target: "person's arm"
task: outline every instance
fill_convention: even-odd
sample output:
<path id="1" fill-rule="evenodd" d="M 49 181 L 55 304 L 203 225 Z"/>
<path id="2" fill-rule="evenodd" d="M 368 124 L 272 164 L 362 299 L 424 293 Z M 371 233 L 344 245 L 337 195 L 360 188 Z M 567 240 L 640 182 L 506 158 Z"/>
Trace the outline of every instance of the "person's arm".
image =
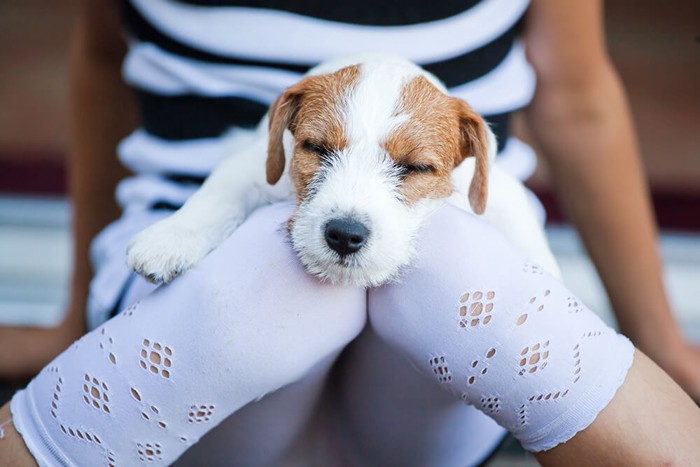
<path id="1" fill-rule="evenodd" d="M 587 466 L 696 465 L 700 456 L 700 410 L 673 380 L 640 351 L 636 351 L 633 364 L 624 382 L 609 405 L 598 415 L 593 423 L 570 440 L 548 451 L 533 454 L 542 465 L 571 466 Z"/>
<path id="2" fill-rule="evenodd" d="M 91 239 L 109 222 L 117 218 L 119 213 L 114 197 L 115 184 L 127 173 L 117 160 L 115 149 L 118 141 L 135 128 L 137 119 L 133 97 L 121 78 L 120 67 L 126 50 L 117 9 L 117 2 L 86 0 L 72 38 L 70 104 L 71 134 L 70 161 L 70 193 L 73 209 L 74 256 L 70 304 L 64 319 L 56 328 L 0 327 L 0 378 L 17 378 L 31 376 L 84 332 L 85 306 L 88 286 L 92 273 L 89 262 L 88 252 Z"/>
<path id="3" fill-rule="evenodd" d="M 23 467 L 36 466 L 37 463 L 29 451 L 20 435 L 15 429 L 11 417 L 10 404 L 9 402 L 0 409 L 0 426 L 2 426 L 0 433 L 0 465 Z"/>
<path id="4" fill-rule="evenodd" d="M 585 0 L 564 3 L 558 0 L 534 0 L 526 18 L 524 37 L 528 57 L 536 70 L 538 81 L 535 97 L 526 111 L 527 124 L 550 168 L 555 185 L 599 272 L 609 296 L 621 330 L 684 387 L 696 400 L 700 400 L 700 350 L 686 342 L 671 311 L 663 284 L 662 269 L 657 243 L 657 232 L 627 102 L 622 85 L 608 57 L 604 39 L 602 1 Z"/>

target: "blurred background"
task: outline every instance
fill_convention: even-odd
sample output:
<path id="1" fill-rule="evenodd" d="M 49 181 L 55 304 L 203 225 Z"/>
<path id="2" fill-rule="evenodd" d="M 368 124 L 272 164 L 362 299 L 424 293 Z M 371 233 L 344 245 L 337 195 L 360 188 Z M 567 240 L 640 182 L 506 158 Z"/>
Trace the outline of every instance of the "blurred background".
<path id="1" fill-rule="evenodd" d="M 0 0 L 0 324 L 21 324 L 50 325 L 60 319 L 66 296 L 70 264 L 70 203 L 66 196 L 68 128 L 67 99 L 69 35 L 77 15 L 79 0 Z M 700 0 L 607 0 L 606 23 L 610 52 L 628 92 L 658 219 L 662 231 L 661 246 L 666 265 L 666 277 L 672 302 L 687 335 L 700 342 L 700 302 L 697 298 L 697 288 L 700 283 Z M 546 166 L 542 163 L 529 184 L 542 199 L 549 214 L 548 234 L 569 286 L 592 308 L 611 323 L 609 307 L 594 269 L 582 250 L 576 235 L 567 225 L 548 181 Z"/>
<path id="2" fill-rule="evenodd" d="M 0 322 L 18 320 L 46 324 L 56 319 L 56 307 L 65 293 L 62 286 L 67 276 L 69 211 L 66 194 L 68 130 L 67 103 L 69 40 L 80 0 L 0 0 Z M 606 21 L 609 49 L 629 95 L 658 219 L 665 235 L 661 243 L 668 260 L 672 297 L 676 297 L 676 253 L 681 263 L 696 261 L 688 269 L 700 269 L 698 240 L 700 232 L 700 2 L 696 0 L 672 0 L 668 2 L 649 0 L 607 0 Z M 578 246 L 575 236 L 568 235 L 566 224 L 549 183 L 545 163 L 540 163 L 538 170 L 529 183 L 546 205 L 555 249 L 562 255 L 575 254 Z M 592 276 L 582 286 L 572 285 L 595 308 L 605 313 L 607 306 Z M 567 279 L 578 280 L 585 277 L 578 270 L 567 272 Z M 693 319 L 700 321 L 700 310 L 694 309 Z M 700 324 L 688 323 L 693 328 L 700 328 Z"/>

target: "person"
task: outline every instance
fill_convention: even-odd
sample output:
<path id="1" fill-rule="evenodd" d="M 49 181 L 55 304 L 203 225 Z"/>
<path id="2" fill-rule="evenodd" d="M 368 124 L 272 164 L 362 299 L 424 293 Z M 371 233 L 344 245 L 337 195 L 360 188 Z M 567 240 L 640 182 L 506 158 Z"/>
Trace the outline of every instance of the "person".
<path id="1" fill-rule="evenodd" d="M 506 51 L 501 61 L 478 71 L 484 75 L 497 69 L 499 64 L 510 64 L 517 71 L 504 74 L 508 80 L 528 83 L 528 62 L 517 60 L 523 57 L 524 50 L 537 73 L 538 82 L 532 102 L 525 111 L 535 135 L 553 167 L 557 180 L 567 187 L 564 195 L 594 257 L 597 260 L 620 321 L 621 326 L 643 350 L 646 350 L 692 391 L 699 352 L 680 339 L 676 323 L 671 319 L 660 279 L 658 256 L 653 248 L 654 232 L 633 141 L 632 133 L 622 92 L 604 53 L 600 27 L 600 4 L 558 6 L 556 1 L 536 0 L 528 10 L 523 33 L 526 49 L 518 49 L 513 31 L 502 42 L 492 41 Z M 107 318 L 123 289 L 104 285 L 127 281 L 119 269 L 109 269 L 110 264 L 105 258 L 114 258 L 121 253 L 129 234 L 164 214 L 160 208 L 181 202 L 191 191 L 186 182 L 203 174 L 220 155 L 210 148 L 207 153 L 206 140 L 215 136 L 206 132 L 212 129 L 211 121 L 205 121 L 206 125 L 191 124 L 203 120 L 195 109 L 208 101 L 182 92 L 198 82 L 201 88 L 194 88 L 203 94 L 212 93 L 223 82 L 226 72 L 224 64 L 236 64 L 234 59 L 216 61 L 223 54 L 193 50 L 172 39 L 186 40 L 186 28 L 175 32 L 167 29 L 167 23 L 157 23 L 158 15 L 148 16 L 148 9 L 159 4 L 172 22 L 178 7 L 170 10 L 166 7 L 173 2 L 134 2 L 125 6 L 134 34 L 142 36 L 134 42 L 124 72 L 137 85 L 146 131 L 136 133 L 121 147 L 121 156 L 140 175 L 120 188 L 120 199 L 127 209 L 123 219 L 129 219 L 102 235 L 102 251 L 96 248 L 98 259 L 103 258 L 102 268 L 93 284 L 91 323 L 95 328 Z M 103 191 L 113 185 L 120 174 L 106 158 L 95 154 L 109 155 L 116 141 L 134 128 L 135 112 L 127 103 L 128 92 L 116 78 L 117 62 L 103 59 L 123 53 L 117 40 L 119 28 L 108 8 L 87 6 L 87 19 L 81 23 L 76 43 L 74 84 L 79 92 L 75 92 L 75 176 L 77 266 L 74 274 L 74 302 L 65 324 L 47 340 L 48 351 L 38 350 L 35 344 L 30 346 L 31 334 L 5 329 L 1 345 L 13 345 L 16 348 L 27 348 L 24 360 L 8 361 L 7 352 L 0 352 L 0 367 L 16 374 L 27 368 L 37 368 L 44 364 L 48 353 L 57 352 L 81 333 L 80 322 L 84 303 L 79 298 L 85 296 L 87 277 L 87 242 L 115 213 L 104 212 L 104 206 L 108 204 Z M 403 285 L 370 292 L 370 314 L 373 331 L 365 331 L 349 350 L 345 367 L 340 377 L 339 406 L 347 412 L 355 413 L 357 420 L 348 417 L 355 439 L 364 442 L 359 447 L 379 457 L 396 454 L 397 449 L 379 449 L 371 442 L 392 446 L 385 437 L 380 440 L 372 437 L 372 425 L 378 429 L 391 421 L 392 433 L 401 433 L 393 439 L 400 446 L 406 446 L 405 439 L 410 437 L 412 426 L 420 417 L 412 417 L 414 423 L 406 423 L 406 418 L 398 417 L 388 393 L 397 386 L 389 383 L 403 368 L 391 349 L 400 348 L 400 353 L 411 355 L 423 346 L 412 347 L 402 340 L 412 329 L 426 329 L 426 324 L 415 320 L 419 313 L 397 298 L 409 290 L 422 290 L 429 299 L 414 296 L 413 303 L 422 303 L 431 310 L 438 290 L 447 290 L 445 276 L 469 277 L 474 271 L 461 263 L 450 270 L 432 269 L 432 274 L 415 273 L 417 276 L 407 277 Z M 570 423 L 574 425 L 601 413 L 587 429 L 580 432 L 571 426 L 564 430 L 572 440 L 537 455 L 541 460 L 590 459 L 591 453 L 613 459 L 608 451 L 617 444 L 625 455 L 644 455 L 645 458 L 675 458 L 694 454 L 688 436 L 677 436 L 672 444 L 649 443 L 640 447 L 629 439 L 635 439 L 634 434 L 665 440 L 681 428 L 688 434 L 696 433 L 697 412 L 688 407 L 689 400 L 638 352 L 635 356 L 628 377 L 606 410 L 601 411 L 608 401 L 597 401 L 587 414 Z M 333 299 L 334 294 L 347 294 L 343 302 L 346 307 L 342 323 L 326 323 L 328 317 L 319 321 L 327 326 L 319 326 L 330 343 L 317 336 L 312 339 L 308 327 L 301 328 L 299 335 L 322 347 L 320 351 L 317 347 L 313 358 L 305 354 L 302 365 L 296 359 L 300 356 L 292 352 L 294 358 L 281 360 L 289 364 L 290 373 L 277 372 L 264 390 L 258 386 L 264 382 L 264 377 L 253 378 L 254 392 L 237 397 L 223 411 L 227 415 L 234 412 L 237 415 L 231 419 L 245 419 L 244 412 L 250 410 L 252 420 L 268 405 L 273 404 L 275 397 L 288 403 L 288 397 L 297 402 L 299 413 L 286 422 L 303 424 L 316 403 L 316 396 L 322 386 L 334 357 L 364 326 L 364 307 L 358 304 L 357 291 L 331 290 L 304 283 L 305 280 L 288 273 L 294 270 L 291 265 L 280 278 L 280 283 L 288 283 L 290 292 L 297 292 L 311 286 L 313 303 L 303 304 L 302 297 L 286 295 L 284 290 L 262 289 L 268 292 L 248 301 L 255 304 L 255 310 L 276 309 L 271 303 L 260 303 L 259 297 L 273 297 L 281 303 L 296 303 L 291 309 L 321 311 L 322 304 L 341 302 Z M 166 289 L 150 294 L 151 289 L 137 279 L 127 288 L 121 302 L 124 306 L 142 298 L 140 306 L 147 309 L 128 314 L 128 310 L 118 316 L 153 320 L 150 325 L 170 328 L 164 324 L 174 318 L 176 323 L 188 322 L 195 318 L 210 326 L 223 324 L 212 320 L 215 313 L 192 313 L 189 319 L 179 298 L 190 297 L 189 309 L 202 309 L 201 303 L 211 300 L 211 296 L 202 292 L 221 292 L 221 289 L 212 289 L 208 282 L 190 273 Z M 455 409 L 453 397 L 446 399 L 432 392 L 433 386 L 423 387 L 410 378 L 410 387 L 417 386 L 416 397 L 434 401 L 433 413 L 421 414 L 435 426 L 441 427 L 442 444 L 450 447 L 448 456 L 462 463 L 477 462 L 503 433 L 493 425 L 488 430 L 474 414 Z M 497 117 L 526 103 L 529 98 L 527 85 L 509 93 L 510 99 L 490 107 L 487 101 L 481 110 L 496 123 L 505 128 L 505 120 Z M 85 363 L 88 356 L 81 352 L 82 342 L 94 341 L 105 348 L 117 334 L 109 336 L 105 342 L 97 342 L 101 332 L 120 327 L 120 321 L 112 320 L 97 331 L 93 331 L 56 361 Z M 501 137 L 503 165 L 510 163 L 515 174 L 527 172 L 526 151 L 519 142 Z M 655 432 L 649 423 L 661 414 L 654 409 L 641 411 L 641 399 L 667 397 L 671 407 L 660 405 L 681 416 L 669 418 L 665 431 Z M 470 432 L 483 432 L 487 438 L 475 441 L 481 452 L 466 460 L 460 456 L 469 454 L 457 450 L 454 436 L 459 436 L 472 423 Z M 625 370 L 630 351 L 613 336 L 602 331 L 612 342 L 618 342 L 622 355 L 606 355 L 595 362 L 613 373 Z M 451 212 L 450 221 L 441 214 L 429 228 L 427 235 L 446 235 L 452 228 L 449 223 L 471 222 L 462 218 L 462 213 Z M 475 236 L 474 243 L 485 244 L 485 252 L 496 254 L 500 249 L 511 253 L 504 259 L 502 271 L 514 275 L 513 258 L 519 257 L 500 242 L 489 243 Z M 230 372 L 232 361 L 213 359 L 216 346 L 206 347 L 202 334 L 197 342 L 203 346 L 198 355 L 208 368 L 216 368 L 216 362 Z M 283 80 L 296 78 L 288 73 L 299 69 L 282 63 L 283 73 L 266 77 L 260 88 L 267 86 L 274 90 L 266 90 L 271 97 L 281 89 L 278 89 Z M 264 210 L 254 223 L 252 219 L 245 225 L 254 232 L 263 231 L 270 221 L 285 213 L 283 208 Z M 498 1 L 482 2 L 466 11 L 490 12 L 493 17 L 507 16 Z M 161 342 L 143 338 L 139 345 L 147 354 L 156 352 L 156 357 L 166 361 Z M 141 444 L 144 459 L 159 458 L 173 460 L 173 457 L 165 457 L 161 448 L 144 441 Z M 238 88 L 252 93 L 258 92 L 261 100 L 266 94 L 257 88 L 250 91 L 250 76 L 237 76 L 234 81 Z M 91 404 L 93 388 L 101 395 L 105 391 L 98 376 L 91 376 L 85 396 Z M 278 360 L 285 354 L 276 346 L 277 354 L 266 354 L 265 349 L 258 349 L 262 366 Z M 624 413 L 636 416 L 634 425 L 620 431 L 616 425 Z M 154 177 L 154 172 L 164 172 L 162 157 L 168 148 L 166 169 L 181 169 L 168 177 Z M 524 9 L 524 2 L 510 12 L 513 23 L 499 26 L 509 31 Z M 199 67 L 179 68 L 194 59 L 213 62 L 200 68 L 208 73 L 191 74 L 200 71 Z M 486 397 L 486 407 L 494 402 L 484 395 L 477 397 L 464 391 L 466 400 L 477 405 L 482 404 L 482 397 Z M 39 382 L 56 369 L 56 365 L 47 367 L 33 384 L 34 389 L 47 386 Z M 284 386 L 285 388 L 265 398 L 259 406 L 247 404 L 272 389 Z M 390 416 L 362 424 L 362 420 L 380 413 L 377 407 L 385 407 Z M 227 102 L 254 113 L 255 106 L 238 98 Z M 465 92 L 481 91 L 488 88 L 489 80 L 473 83 Z M 142 21 L 145 15 L 173 37 L 159 36 L 157 29 Z M 613 377 L 604 391 L 611 398 L 621 381 Z M 551 285 L 546 275 L 530 277 L 533 286 Z M 209 261 L 217 273 L 223 269 L 214 264 L 222 261 L 223 251 L 217 251 Z M 506 300 L 522 299 L 510 286 L 503 286 Z M 280 34 L 267 48 L 273 50 L 283 42 L 296 43 Z M 414 458 L 416 462 L 445 449 L 428 449 L 419 452 L 420 456 Z M 199 411 L 205 419 L 210 406 L 194 411 L 193 424 L 199 424 Z M 183 55 L 190 53 L 198 56 L 167 62 L 176 51 Z M 406 332 L 395 336 L 389 324 L 402 324 Z M 566 319 L 555 322 L 551 331 L 569 327 Z M 192 113 L 194 118 L 181 123 L 171 117 Z M 598 171 L 594 158 L 605 160 L 608 170 Z M 177 296 L 167 310 L 158 301 Z M 200 139 L 202 144 L 176 143 L 185 139 Z M 25 442 L 32 424 L 25 416 Z M 640 310 L 650 310 L 642 319 L 632 319 Z M 379 311 L 385 307 L 395 314 L 384 318 Z M 198 11 L 196 7 L 180 5 L 189 14 Z M 155 420 L 151 406 L 141 413 Z M 124 393 L 135 401 L 142 395 L 137 391 L 138 397 L 129 390 Z M 241 369 L 233 374 L 251 375 L 250 368 Z M 658 385 L 647 386 L 644 382 L 651 378 L 658 380 Z M 117 362 L 120 355 L 106 351 L 108 364 L 112 354 Z M 239 258 L 246 252 L 237 251 L 227 258 Z M 468 451 L 480 451 L 472 444 L 464 443 Z M 491 236 L 482 226 L 474 229 L 484 233 L 486 239 Z M 72 439 L 79 437 L 75 428 L 67 426 L 68 437 L 71 429 L 75 430 Z M 435 288 L 426 292 L 426 287 L 419 284 L 431 283 Z M 217 49 L 215 41 L 201 48 Z M 170 370 L 156 367 L 161 377 Z M 488 96 L 492 101 L 500 94 L 497 90 Z M 438 355 L 437 369 L 443 368 L 440 359 L 446 355 Z M 252 437 L 267 441 L 270 434 Z M 35 456 L 40 450 L 35 443 L 31 447 Z M 165 142 L 158 144 L 157 138 L 149 138 L 149 132 Z M 264 45 L 260 41 L 251 41 L 256 48 Z M 230 293 L 223 295 L 240 305 Z M 240 277 L 229 275 L 235 285 Z M 462 341 L 454 343 L 459 354 Z M 259 283 L 252 281 L 246 288 L 253 288 Z M 208 110 L 225 104 L 221 100 Z M 269 239 L 268 247 L 275 244 L 274 238 Z M 466 258 L 474 251 L 462 251 Z M 329 40 L 331 50 L 338 45 Z M 193 160 L 192 152 L 197 152 L 198 160 Z M 263 314 L 275 321 L 276 315 Z M 595 133 L 596 138 L 580 136 Z M 397 425 L 406 427 L 405 431 L 397 430 Z M 297 343 L 289 348 L 306 347 Z M 161 400 L 158 411 L 165 411 Z M 405 45 L 414 49 L 415 41 Z M 308 316 L 320 319 L 317 312 Z M 511 426 L 507 420 L 500 420 L 504 425 Z M 380 363 L 382 359 L 388 359 L 388 365 Z M 157 72 L 166 70 L 174 76 Z M 669 446 L 663 453 L 659 446 Z M 82 397 L 83 387 L 76 388 Z M 448 59 L 440 62 L 444 69 Z M 380 349 L 374 353 L 363 349 Z M 427 263 L 422 271 L 430 271 Z M 402 376 L 393 382 L 405 381 Z M 12 436 L 12 427 L 5 430 Z M 35 337 L 44 336 L 36 330 Z M 119 232 L 119 226 L 129 225 Z M 307 29 L 303 33 L 313 37 Z M 487 54 L 494 54 L 495 46 Z M 156 342 L 162 349 L 154 349 Z M 374 384 L 360 384 L 371 380 Z M 591 386 L 581 390 L 590 392 Z M 287 446 L 291 441 L 279 442 Z M 541 446 L 531 444 L 533 450 Z M 609 179 L 610 174 L 615 174 L 615 179 Z M 165 192 L 169 198 L 161 199 Z M 373 303 L 383 304 L 372 308 Z M 259 329 L 259 322 L 252 328 Z M 557 392 L 550 393 L 550 400 Z M 291 405 L 280 403 L 283 408 Z M 132 429 L 124 426 L 121 431 Z M 386 340 L 394 346 L 385 345 Z M 450 284 L 457 289 L 459 284 Z"/>

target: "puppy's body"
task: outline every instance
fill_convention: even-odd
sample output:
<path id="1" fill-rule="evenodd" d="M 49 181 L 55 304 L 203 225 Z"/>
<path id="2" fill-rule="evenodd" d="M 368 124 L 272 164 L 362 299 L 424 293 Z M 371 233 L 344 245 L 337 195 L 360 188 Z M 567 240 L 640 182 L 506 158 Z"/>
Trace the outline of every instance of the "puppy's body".
<path id="1" fill-rule="evenodd" d="M 135 236 L 128 250 L 128 264 L 150 280 L 167 282 L 197 264 L 211 250 L 217 247 L 258 205 L 294 198 L 298 207 L 289 225 L 292 245 L 309 271 L 327 280 L 366 286 L 379 285 L 396 277 L 415 258 L 414 237 L 429 213 L 448 197 L 486 217 L 548 271 L 559 273 L 521 183 L 495 167 L 488 168 L 495 155 L 495 139 L 483 120 L 462 101 L 448 96 L 438 80 L 410 62 L 391 56 L 367 55 L 320 64 L 276 101 L 255 132 L 252 144 L 238 149 L 222 163 L 179 211 Z"/>

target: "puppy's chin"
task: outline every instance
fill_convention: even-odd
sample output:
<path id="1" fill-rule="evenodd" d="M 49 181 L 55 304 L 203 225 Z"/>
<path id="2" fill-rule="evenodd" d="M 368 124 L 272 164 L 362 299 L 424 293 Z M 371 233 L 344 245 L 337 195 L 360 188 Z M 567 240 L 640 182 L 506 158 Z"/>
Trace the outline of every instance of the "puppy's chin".
<path id="1" fill-rule="evenodd" d="M 337 211 L 333 209 L 319 211 L 313 203 L 300 205 L 289 227 L 291 243 L 295 252 L 308 271 L 323 280 L 336 284 L 342 284 L 365 287 L 374 287 L 396 280 L 416 259 L 416 237 L 423 222 L 435 206 L 434 202 L 427 202 L 409 209 L 400 209 L 391 215 L 379 216 L 364 213 L 358 217 L 367 218 L 371 233 L 366 244 L 358 252 L 342 257 L 328 246 L 324 237 L 325 226 Z M 394 222 L 386 222 L 390 218 Z"/>
<path id="2" fill-rule="evenodd" d="M 411 263 L 415 256 L 413 248 L 408 251 L 404 250 L 401 259 L 395 257 L 389 266 L 383 261 L 369 259 L 372 255 L 371 251 L 362 251 L 342 258 L 325 245 L 308 245 L 303 241 L 296 243 L 292 234 L 292 245 L 299 258 L 309 272 L 324 281 L 336 284 L 364 287 L 375 287 L 396 280 L 407 266 Z"/>

